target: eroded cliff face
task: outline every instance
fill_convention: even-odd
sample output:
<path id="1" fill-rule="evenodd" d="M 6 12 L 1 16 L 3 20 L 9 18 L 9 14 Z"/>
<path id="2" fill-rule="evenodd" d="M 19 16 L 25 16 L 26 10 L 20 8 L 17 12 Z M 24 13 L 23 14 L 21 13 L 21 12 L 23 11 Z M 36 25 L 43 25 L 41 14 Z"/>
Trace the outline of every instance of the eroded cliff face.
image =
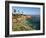
<path id="1" fill-rule="evenodd" d="M 22 31 L 26 30 L 24 31 L 28 30 L 32 30 L 33 28 L 26 24 L 26 20 L 29 19 L 33 18 L 31 17 L 33 16 L 28 16 L 19 14 L 19 15 L 12 16 L 12 27 L 13 31 Z M 31 25 L 31 24 L 30 23 L 30 25 Z"/>

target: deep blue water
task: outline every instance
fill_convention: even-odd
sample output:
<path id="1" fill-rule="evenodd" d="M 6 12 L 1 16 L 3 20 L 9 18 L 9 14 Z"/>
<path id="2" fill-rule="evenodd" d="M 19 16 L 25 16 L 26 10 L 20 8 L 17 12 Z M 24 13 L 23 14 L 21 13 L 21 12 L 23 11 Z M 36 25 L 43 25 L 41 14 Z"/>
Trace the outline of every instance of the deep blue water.
<path id="1" fill-rule="evenodd" d="M 40 16 L 38 15 L 32 15 L 32 19 L 27 19 L 27 24 L 29 24 L 27 25 L 32 24 L 32 28 L 38 30 L 40 30 Z"/>

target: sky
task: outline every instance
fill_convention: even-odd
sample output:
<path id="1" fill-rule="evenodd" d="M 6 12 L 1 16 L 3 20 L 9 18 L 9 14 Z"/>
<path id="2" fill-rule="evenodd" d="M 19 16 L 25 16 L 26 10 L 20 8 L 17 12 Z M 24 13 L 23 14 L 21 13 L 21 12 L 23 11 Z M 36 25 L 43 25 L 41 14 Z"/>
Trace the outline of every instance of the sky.
<path id="1" fill-rule="evenodd" d="M 21 13 L 23 12 L 23 14 L 30 15 L 40 15 L 40 8 L 32 7 L 19 7 L 13 6 L 12 9 L 13 11 L 15 9 L 17 13 L 19 9 L 20 14 Z"/>

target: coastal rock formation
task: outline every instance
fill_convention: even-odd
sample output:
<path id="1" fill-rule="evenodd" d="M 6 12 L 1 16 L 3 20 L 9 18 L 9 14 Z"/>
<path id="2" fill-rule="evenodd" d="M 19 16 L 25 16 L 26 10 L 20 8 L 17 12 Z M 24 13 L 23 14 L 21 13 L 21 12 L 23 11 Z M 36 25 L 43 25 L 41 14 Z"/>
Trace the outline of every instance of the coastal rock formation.
<path id="1" fill-rule="evenodd" d="M 30 23 L 31 26 L 30 26 L 27 24 L 26 23 L 27 20 L 25 19 L 31 19 L 33 17 L 31 16 L 23 15 L 19 14 L 19 15 L 12 16 L 12 27 L 13 31 L 22 31 L 26 30 L 24 31 L 28 30 L 32 30 L 34 28 L 30 27 L 32 26 Z"/>

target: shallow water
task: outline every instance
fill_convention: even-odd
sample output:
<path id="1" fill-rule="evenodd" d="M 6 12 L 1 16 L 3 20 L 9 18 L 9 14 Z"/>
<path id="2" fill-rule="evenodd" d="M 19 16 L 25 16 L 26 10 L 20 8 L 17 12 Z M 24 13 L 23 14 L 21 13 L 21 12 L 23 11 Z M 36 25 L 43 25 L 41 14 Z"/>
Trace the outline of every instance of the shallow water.
<path id="1" fill-rule="evenodd" d="M 31 25 L 33 29 L 40 30 L 40 16 L 32 16 L 32 19 L 27 19 L 27 22 L 26 22 L 30 27 Z"/>

